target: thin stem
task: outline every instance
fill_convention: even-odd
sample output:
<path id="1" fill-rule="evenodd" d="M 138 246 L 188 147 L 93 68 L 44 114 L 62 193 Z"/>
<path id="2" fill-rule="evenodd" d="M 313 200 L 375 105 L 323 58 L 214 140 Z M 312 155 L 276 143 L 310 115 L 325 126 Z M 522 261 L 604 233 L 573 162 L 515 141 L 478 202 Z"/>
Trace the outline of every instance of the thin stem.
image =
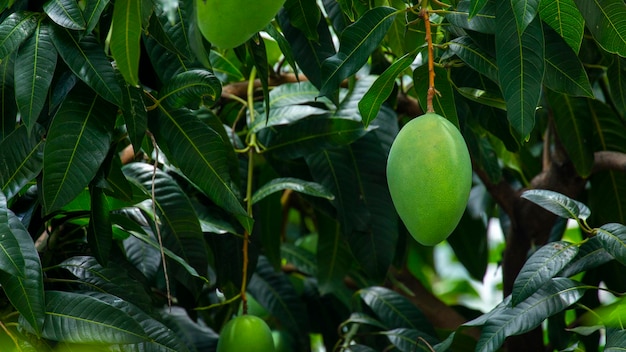
<path id="1" fill-rule="evenodd" d="M 432 41 L 431 26 L 429 19 L 429 13 L 426 7 L 423 7 L 421 11 L 421 15 L 424 21 L 426 33 L 426 37 L 428 49 L 428 61 L 429 83 L 428 91 L 427 96 L 427 113 L 431 113 L 435 112 L 433 105 L 433 100 L 434 96 L 438 93 L 435 88 L 434 54 L 433 45 Z"/>
<path id="2" fill-rule="evenodd" d="M 243 246 L 242 250 L 243 254 L 242 281 L 240 294 L 242 301 L 242 314 L 247 315 L 247 299 L 246 295 L 247 279 L 247 271 L 249 259 L 248 255 L 249 239 L 250 233 L 246 230 L 244 231 Z M 248 162 L 247 179 L 246 196 L 247 214 L 252 217 L 252 185 L 254 162 L 255 147 L 248 150 Z M 250 74 L 247 96 L 248 109 L 250 116 L 250 122 L 251 124 L 255 121 L 254 98 L 254 82 L 257 68 L 253 67 Z M 256 146 L 256 134 L 252 132 L 248 146 Z"/>
<path id="3" fill-rule="evenodd" d="M 164 276 L 166 287 L 166 291 L 168 306 L 171 310 L 172 304 L 172 300 L 169 277 L 167 267 L 166 257 L 165 255 L 160 226 L 160 220 L 157 214 L 156 207 L 156 193 L 155 186 L 156 174 L 158 166 L 159 153 L 159 149 L 156 140 L 154 136 L 151 132 L 147 131 L 147 133 L 150 138 L 154 148 L 155 152 L 155 159 L 153 165 L 153 170 L 151 182 L 151 194 L 152 210 L 154 217 L 155 226 L 164 272 Z"/>

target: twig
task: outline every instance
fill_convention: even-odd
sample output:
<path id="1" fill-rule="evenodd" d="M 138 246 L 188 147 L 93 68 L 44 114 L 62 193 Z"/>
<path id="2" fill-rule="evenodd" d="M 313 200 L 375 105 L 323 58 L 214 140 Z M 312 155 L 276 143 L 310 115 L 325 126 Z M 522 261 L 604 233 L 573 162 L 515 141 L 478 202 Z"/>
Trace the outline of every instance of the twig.
<path id="1" fill-rule="evenodd" d="M 420 14 L 424 21 L 426 33 L 426 37 L 428 49 L 428 61 L 429 83 L 428 91 L 427 96 L 427 113 L 435 112 L 433 105 L 433 99 L 435 94 L 439 95 L 439 93 L 435 88 L 434 56 L 434 51 L 433 47 L 431 29 L 431 25 L 429 19 L 429 14 L 427 8 L 423 7 Z"/>
<path id="2" fill-rule="evenodd" d="M 156 199 L 155 186 L 156 174 L 158 165 L 159 153 L 159 149 L 154 136 L 150 131 L 146 131 L 146 132 L 150 138 L 152 143 L 155 150 L 155 159 L 153 165 L 153 170 L 151 182 L 151 191 L 152 211 L 154 215 L 155 219 L 155 226 L 163 266 L 164 270 L 164 276 L 166 287 L 166 291 L 168 306 L 171 310 L 172 305 L 172 301 L 171 294 L 169 277 L 167 267 L 166 257 L 164 251 L 164 247 L 161 234 L 160 227 L 160 221 L 156 209 Z"/>

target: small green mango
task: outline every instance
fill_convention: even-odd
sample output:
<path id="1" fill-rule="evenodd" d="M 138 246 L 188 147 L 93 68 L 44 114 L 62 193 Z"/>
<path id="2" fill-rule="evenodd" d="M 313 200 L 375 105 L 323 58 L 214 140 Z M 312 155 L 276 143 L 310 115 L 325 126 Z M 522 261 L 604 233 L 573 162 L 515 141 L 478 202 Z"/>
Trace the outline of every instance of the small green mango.
<path id="1" fill-rule="evenodd" d="M 198 26 L 203 36 L 211 43 L 223 49 L 228 49 L 236 47 L 244 43 L 256 33 L 264 28 L 274 17 L 282 6 L 285 0 L 195 0 Z"/>
<path id="2" fill-rule="evenodd" d="M 424 245 L 433 246 L 446 239 L 457 226 L 466 208 L 472 183 L 472 167 L 469 153 L 461 133 L 453 124 L 443 117 L 434 113 L 427 113 L 410 121 L 400 130 L 393 143 L 389 153 L 386 172 L 389 190 L 396 210 L 412 236 L 418 242 Z"/>
<path id="3" fill-rule="evenodd" d="M 217 348 L 217 352 L 274 352 L 275 348 L 272 333 L 269 327 L 261 318 L 250 315 L 242 315 L 232 319 L 223 327 L 218 340 Z"/>

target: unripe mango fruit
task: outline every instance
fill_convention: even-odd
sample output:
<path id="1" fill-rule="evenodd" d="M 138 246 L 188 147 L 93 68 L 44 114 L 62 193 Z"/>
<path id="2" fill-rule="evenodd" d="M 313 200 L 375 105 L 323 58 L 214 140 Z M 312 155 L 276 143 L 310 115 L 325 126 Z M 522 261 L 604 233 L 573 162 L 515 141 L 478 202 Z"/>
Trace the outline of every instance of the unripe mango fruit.
<path id="1" fill-rule="evenodd" d="M 275 352 L 274 340 L 270 328 L 261 318 L 250 315 L 242 315 L 232 319 L 223 327 L 218 340 L 217 348 L 217 352 L 241 352 L 245 351 L 252 352 Z"/>
<path id="2" fill-rule="evenodd" d="M 274 17 L 282 6 L 285 0 L 195 0 L 198 26 L 203 36 L 211 43 L 223 49 L 227 49 L 236 47 L 244 43 L 256 33 L 264 28 Z"/>
<path id="3" fill-rule="evenodd" d="M 410 121 L 400 130 L 393 143 L 389 153 L 386 172 L 389 190 L 395 207 L 400 217 L 415 240 L 424 245 L 432 246 L 446 239 L 458 224 L 466 208 L 472 183 L 472 168 L 469 152 L 462 136 L 457 127 L 443 117 L 434 113 L 427 113 Z"/>

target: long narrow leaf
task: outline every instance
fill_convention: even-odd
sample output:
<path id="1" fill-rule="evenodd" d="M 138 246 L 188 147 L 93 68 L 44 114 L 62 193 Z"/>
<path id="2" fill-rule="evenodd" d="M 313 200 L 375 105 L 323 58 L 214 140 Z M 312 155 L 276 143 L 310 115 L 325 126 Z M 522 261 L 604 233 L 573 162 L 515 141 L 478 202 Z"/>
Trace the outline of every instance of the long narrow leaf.
<path id="1" fill-rule="evenodd" d="M 83 16 L 86 23 L 85 33 L 90 34 L 98 23 L 101 15 L 108 4 L 110 0 L 93 0 L 91 1 L 87 1 L 83 12 Z"/>
<path id="2" fill-rule="evenodd" d="M 50 0 L 44 4 L 43 8 L 46 13 L 54 22 L 63 27 L 74 30 L 84 30 L 86 23 L 77 1 L 73 0 Z"/>
<path id="3" fill-rule="evenodd" d="M 530 296 L 558 273 L 575 257 L 578 252 L 578 247 L 567 242 L 561 241 L 546 244 L 537 250 L 526 262 L 514 282 L 512 294 L 512 306 L 516 305 Z"/>
<path id="4" fill-rule="evenodd" d="M 581 284 L 569 279 L 563 278 L 555 278 L 531 296 L 514 307 L 507 307 L 490 316 L 483 328 L 476 350 L 482 352 L 496 351 L 503 344 L 506 337 L 514 335 L 518 335 L 531 330 L 541 324 L 542 321 L 555 314 L 562 311 L 579 300 L 582 296 L 584 289 Z"/>
<path id="5" fill-rule="evenodd" d="M 9 225 L 9 216 L 7 204 L 7 200 L 4 194 L 0 191 L 0 234 L 1 238 L 0 243 L 0 271 L 2 271 L 9 275 L 14 276 L 24 277 L 24 269 L 25 261 L 18 241 L 15 237 Z"/>
<path id="6" fill-rule="evenodd" d="M 367 12 L 356 22 L 344 30 L 340 36 L 340 48 L 338 53 L 325 60 L 322 65 L 322 73 L 323 81 L 320 91 L 320 96 L 329 96 L 336 92 L 341 82 L 346 78 L 357 72 L 367 61 L 370 55 L 383 39 L 392 24 L 396 14 L 396 9 L 388 7 L 376 7 Z"/>
<path id="7" fill-rule="evenodd" d="M 610 223 L 604 225 L 597 230 L 597 236 L 600 240 L 605 250 L 621 263 L 626 265 L 626 226 L 616 223 Z"/>
<path id="8" fill-rule="evenodd" d="M 2 60 L 14 51 L 34 32 L 37 27 L 39 14 L 32 12 L 19 11 L 12 14 L 3 21 L 0 25 L 0 60 Z"/>
<path id="9" fill-rule="evenodd" d="M 140 42 L 141 34 L 141 0 L 116 0 L 113 12 L 113 16 L 111 28 L 110 50 L 118 68 L 121 72 L 127 82 L 132 86 L 138 86 L 139 82 L 138 72 L 139 73 Z"/>
<path id="10" fill-rule="evenodd" d="M 585 20 L 587 29 L 589 30 L 600 47 L 609 52 L 618 54 L 623 57 L 626 57 L 626 4 L 621 0 L 595 0 L 591 1 L 585 0 L 574 0 L 577 6 Z"/>
<path id="11" fill-rule="evenodd" d="M 422 331 L 431 336 L 436 336 L 435 332 L 423 313 L 414 306 L 409 300 L 398 293 L 389 289 L 382 287 L 369 287 L 371 288 L 362 289 L 357 292 L 358 295 L 363 301 L 378 317 L 387 327 L 392 327 L 413 329 Z"/>
<path id="12" fill-rule="evenodd" d="M 408 68 L 415 58 L 417 52 L 412 52 L 406 54 L 397 60 L 379 76 L 359 102 L 359 109 L 364 125 L 367 127 L 372 120 L 376 118 L 382 104 L 390 95 L 394 87 L 396 80 L 401 73 Z"/>
<path id="13" fill-rule="evenodd" d="M 344 279 L 351 267 L 353 260 L 353 256 L 342 232 L 340 224 L 336 220 L 321 214 L 318 217 L 319 232 L 318 237 L 317 260 L 317 272 L 318 288 L 321 294 L 336 292 L 340 292 L 342 287 L 344 287 Z"/>
<path id="14" fill-rule="evenodd" d="M 289 189 L 301 193 L 313 196 L 325 198 L 330 200 L 334 199 L 334 195 L 328 191 L 325 187 L 317 183 L 294 178 L 276 178 L 263 185 L 253 194 L 252 199 L 253 204 L 273 193 L 276 192 Z"/>
<path id="15" fill-rule="evenodd" d="M 157 223 L 153 226 L 160 226 L 161 234 L 165 248 L 170 250 L 178 257 L 171 257 L 182 266 L 177 272 L 183 272 L 198 277 L 206 277 L 208 265 L 207 249 L 198 219 L 188 198 L 173 179 L 161 170 L 154 170 L 152 166 L 142 163 L 133 163 L 124 166 L 124 174 L 142 187 L 145 193 L 151 196 L 152 183 L 154 174 L 155 200 L 156 214 L 153 214 Z M 155 245 L 159 248 L 158 242 L 154 239 L 133 232 L 135 237 L 151 245 Z M 151 205 L 145 210 L 151 214 Z M 190 265 L 195 271 L 188 270 Z"/>
<path id="16" fill-rule="evenodd" d="M 24 276 L 12 276 L 0 270 L 0 282 L 7 297 L 13 306 L 20 314 L 27 324 L 37 336 L 41 336 L 45 317 L 45 303 L 44 296 L 43 275 L 39 256 L 32 239 L 27 230 L 18 218 L 10 210 L 8 213 L 8 226 L 15 239 L 18 241 L 21 253 L 24 263 L 22 270 Z"/>
<path id="17" fill-rule="evenodd" d="M 544 31 L 546 43 L 548 43 L 545 47 L 546 70 L 545 77 L 545 84 L 549 88 L 559 92 L 574 96 L 580 96 L 593 97 L 592 88 L 584 67 L 577 55 L 557 33 L 549 27 L 544 26 Z"/>
<path id="18" fill-rule="evenodd" d="M 16 101 L 20 112 L 21 119 L 27 127 L 29 133 L 31 132 L 40 113 L 44 107 L 57 62 L 57 53 L 51 38 L 49 26 L 40 21 L 38 27 L 33 34 L 19 49 L 14 72 Z"/>
<path id="19" fill-rule="evenodd" d="M 53 26 L 55 28 L 52 38 L 58 52 L 63 60 L 77 77 L 78 77 L 106 100 L 116 105 L 121 104 L 122 89 L 116 79 L 112 65 L 102 50 L 101 46 L 93 35 L 88 35 L 79 39 L 75 34 L 64 28 Z"/>
<path id="20" fill-rule="evenodd" d="M 542 27 L 538 18 L 529 24 L 524 31 L 520 32 L 515 24 L 516 17 L 509 1 L 499 1 L 497 11 L 500 30 L 496 32 L 496 59 L 499 70 L 499 80 L 507 109 L 507 117 L 519 140 L 526 140 L 533 129 L 535 120 L 535 111 L 539 102 L 544 72 L 544 43 Z"/>
<path id="21" fill-rule="evenodd" d="M 213 105 L 220 96 L 222 87 L 220 81 L 211 71 L 197 69 L 184 72 L 173 77 L 162 90 L 159 98 L 173 108 L 180 108 L 192 104 L 190 107 L 196 107 L 201 104 L 209 107 Z"/>
<path id="22" fill-rule="evenodd" d="M 77 196 L 90 182 L 108 153 L 111 141 L 111 133 L 115 120 L 115 108 L 85 87 L 81 85 L 74 88 L 62 104 L 55 116 L 48 132 L 44 155 L 43 177 L 41 190 L 44 209 L 46 213 L 57 210 Z"/>
<path id="23" fill-rule="evenodd" d="M 108 344 L 123 343 L 138 343 L 149 339 L 142 327 L 135 320 L 122 310 L 110 304 L 87 295 L 70 292 L 52 291 L 46 291 L 46 313 L 44 327 L 42 333 L 43 337 L 53 340 L 80 343 L 104 343 Z"/>
<path id="24" fill-rule="evenodd" d="M 86 295 L 93 297 L 123 311 L 140 324 L 150 341 L 141 342 L 137 344 L 120 346 L 121 350 L 132 352 L 185 352 L 189 351 L 186 345 L 181 341 L 181 337 L 174 331 L 155 318 L 147 314 L 143 310 L 129 302 L 121 300 L 116 296 L 105 294 L 98 292 L 87 292 Z"/>
<path id="25" fill-rule="evenodd" d="M 539 6 L 539 14 L 542 20 L 547 24 L 561 36 L 573 50 L 575 53 L 579 52 L 584 32 L 585 22 L 582 15 L 573 0 L 553 0 L 549 1 L 540 1 Z"/>
<path id="26" fill-rule="evenodd" d="M 103 189 L 96 186 L 90 186 L 90 197 L 91 205 L 89 222 L 87 230 L 87 236 L 88 244 L 95 258 L 105 267 L 108 262 L 109 257 L 113 244 L 113 239 L 112 224 L 110 216 L 110 209 L 108 201 Z"/>
<path id="27" fill-rule="evenodd" d="M 237 216 L 247 230 L 251 230 L 252 223 L 241 203 L 237 186 L 232 180 L 230 173 L 230 160 L 232 149 L 230 143 L 224 140 L 220 134 L 201 121 L 188 110 L 184 109 L 169 111 L 162 107 L 158 119 L 159 137 L 157 141 L 166 145 L 169 159 L 197 186 L 218 205 Z"/>
<path id="28" fill-rule="evenodd" d="M 6 196 L 9 199 L 13 198 L 23 187 L 34 179 L 41 172 L 43 165 L 43 153 L 45 142 L 42 136 L 42 131 L 38 130 L 29 136 L 26 126 L 23 125 L 8 136 L 0 143 L 0 160 L 3 160 L 2 169 L 0 173 L 0 189 Z"/>
<path id="29" fill-rule="evenodd" d="M 587 206 L 560 193 L 548 190 L 527 190 L 522 195 L 522 197 L 531 201 L 549 211 L 561 217 L 571 219 L 586 219 L 590 216 L 591 212 Z"/>

